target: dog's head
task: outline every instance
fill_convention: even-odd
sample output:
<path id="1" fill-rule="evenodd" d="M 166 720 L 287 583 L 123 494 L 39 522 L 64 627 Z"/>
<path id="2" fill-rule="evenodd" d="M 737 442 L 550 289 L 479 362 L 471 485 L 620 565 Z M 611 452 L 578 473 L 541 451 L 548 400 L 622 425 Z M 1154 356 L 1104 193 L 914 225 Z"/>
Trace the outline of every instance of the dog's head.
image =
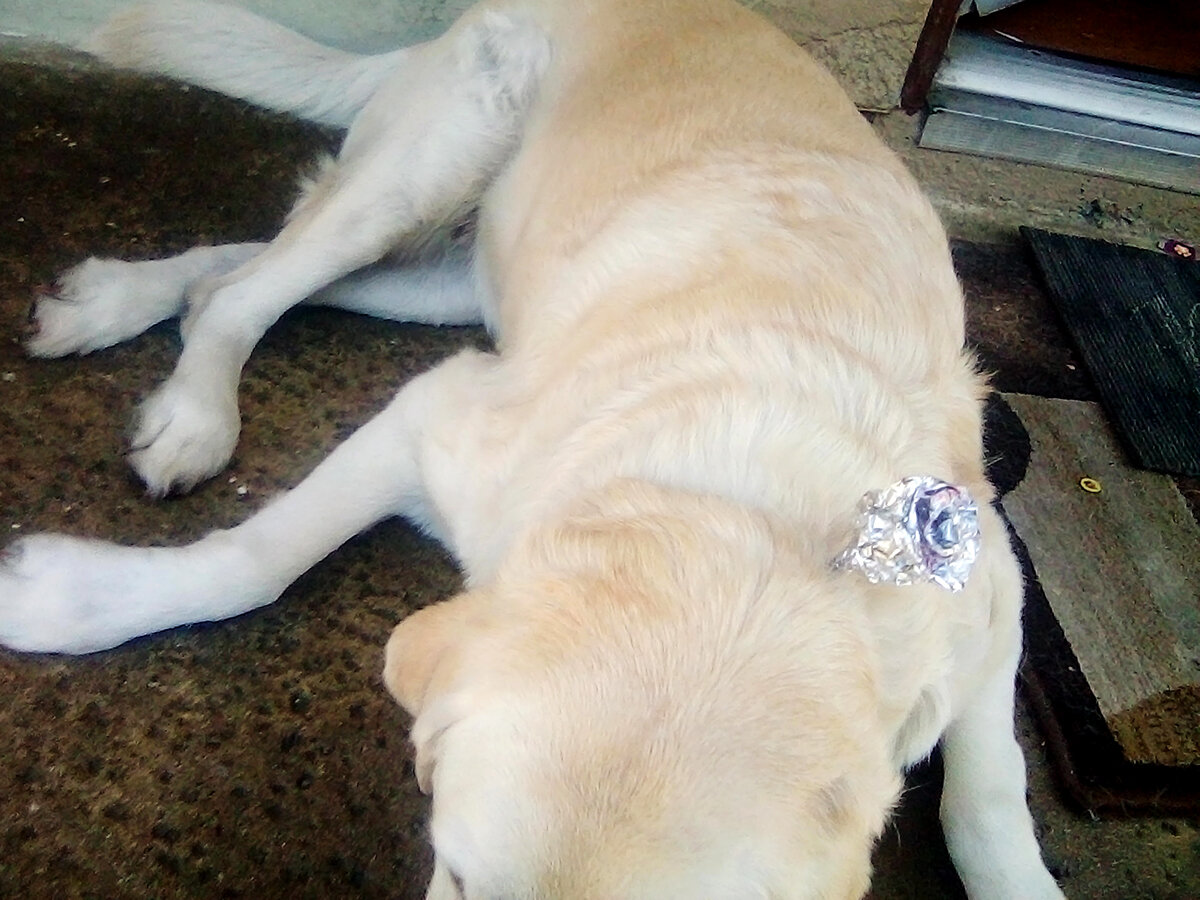
<path id="1" fill-rule="evenodd" d="M 694 522 L 662 520 L 630 527 L 593 521 L 555 532 L 553 577 L 545 575 L 544 559 L 489 586 L 423 609 L 397 626 L 388 644 L 384 678 L 395 699 L 412 714 L 418 780 L 433 797 L 432 835 L 436 858 L 430 898 L 569 898 L 583 900 L 857 897 L 867 889 L 870 848 L 899 787 L 877 721 L 869 655 L 845 615 L 833 574 L 778 572 L 761 528 L 742 528 L 725 553 L 695 553 Z"/>

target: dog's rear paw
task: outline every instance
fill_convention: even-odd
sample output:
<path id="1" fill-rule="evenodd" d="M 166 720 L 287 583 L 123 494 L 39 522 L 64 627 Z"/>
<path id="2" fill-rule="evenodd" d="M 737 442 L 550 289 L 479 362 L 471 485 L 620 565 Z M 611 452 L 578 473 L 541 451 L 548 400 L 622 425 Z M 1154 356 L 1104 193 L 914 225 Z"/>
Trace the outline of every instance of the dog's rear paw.
<path id="1" fill-rule="evenodd" d="M 58 357 L 73 353 L 84 354 L 113 345 L 137 335 L 158 322 L 177 313 L 182 302 L 182 285 L 174 283 L 152 263 L 137 263 L 91 258 L 62 274 L 49 292 L 37 298 L 30 316 L 30 334 L 25 344 L 28 354 L 39 357 Z"/>
<path id="2" fill-rule="evenodd" d="M 162 497 L 172 492 L 186 492 L 224 468 L 232 457 L 240 429 L 240 419 L 235 396 L 222 397 L 219 390 L 196 392 L 187 383 L 172 379 L 147 399 L 140 408 L 128 458 L 132 467 L 144 483 L 150 496 Z"/>

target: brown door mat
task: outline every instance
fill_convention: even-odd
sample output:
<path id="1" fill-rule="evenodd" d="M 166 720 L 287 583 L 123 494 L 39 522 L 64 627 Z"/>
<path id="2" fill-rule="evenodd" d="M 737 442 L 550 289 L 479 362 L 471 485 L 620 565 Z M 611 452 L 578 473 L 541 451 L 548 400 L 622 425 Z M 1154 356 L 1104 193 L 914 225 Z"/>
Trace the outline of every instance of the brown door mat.
<path id="1" fill-rule="evenodd" d="M 1192 626 L 1187 605 L 1200 588 L 1194 579 L 1196 527 L 1176 491 L 1165 527 L 1187 531 L 1180 540 L 1159 534 L 1164 520 L 1146 503 L 1164 505 L 1161 496 L 1132 496 L 1123 478 L 1159 480 L 1173 492 L 1168 479 L 1119 466 L 1121 473 L 1104 456 L 1105 428 L 1090 428 L 1081 417 L 1100 417 L 1095 404 L 1011 395 L 993 398 L 988 411 L 987 453 L 994 463 L 990 472 L 998 490 L 1026 576 L 1026 657 L 1021 676 L 1045 732 L 1060 781 L 1075 801 L 1087 809 L 1174 813 L 1200 811 L 1200 671 L 1187 659 Z M 1100 495 L 1080 490 L 1081 466 L 1101 483 Z M 1127 534 L 1112 534 L 1140 517 L 1150 523 Z M 1176 577 L 1182 568 L 1187 573 L 1183 586 Z M 1143 552 L 1137 548 L 1148 540 L 1153 546 Z M 1167 559 L 1151 559 L 1161 549 Z"/>
<path id="2" fill-rule="evenodd" d="M 1200 77 L 1200 5 L 1193 0 L 1104 0 L 1027 0 L 982 18 L 974 16 L 964 19 L 963 24 L 981 32 L 1003 36 L 1031 46 L 1097 60 L 1184 76 Z"/>
<path id="3" fill-rule="evenodd" d="M 1010 527 L 1010 534 L 1022 563 L 1026 581 L 1025 610 L 1025 654 L 1019 680 L 1047 742 L 1048 752 L 1061 786 L 1074 803 L 1085 810 L 1131 814 L 1186 815 L 1200 814 L 1200 766 L 1176 766 L 1129 762 L 1109 730 L 1040 585 L 1023 544 Z"/>
<path id="4" fill-rule="evenodd" d="M 1134 462 L 1143 468 L 1179 475 L 1200 476 L 1200 265 L 1152 251 L 1022 227 L 1053 299 Z"/>

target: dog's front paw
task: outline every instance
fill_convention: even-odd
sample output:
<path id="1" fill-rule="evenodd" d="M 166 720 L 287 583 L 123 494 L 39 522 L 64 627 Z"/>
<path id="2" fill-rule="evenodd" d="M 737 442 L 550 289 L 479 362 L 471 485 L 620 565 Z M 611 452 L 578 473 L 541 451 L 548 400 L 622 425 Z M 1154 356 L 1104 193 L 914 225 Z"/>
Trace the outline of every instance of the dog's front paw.
<path id="1" fill-rule="evenodd" d="M 58 357 L 73 353 L 84 354 L 127 340 L 177 312 L 182 300 L 182 285 L 163 277 L 167 273 L 157 270 L 154 263 L 133 263 L 116 260 L 92 258 L 63 273 L 47 293 L 37 298 L 31 311 L 30 335 L 25 344 L 28 354 L 39 357 Z"/>
<path id="2" fill-rule="evenodd" d="M 86 653 L 114 646 L 141 633 L 124 620 L 138 601 L 129 595 L 129 579 L 119 577 L 119 567 L 115 567 L 111 545 L 59 535 L 43 534 L 25 538 L 7 547 L 0 555 L 0 644 L 13 649 L 33 652 Z"/>
<path id="3" fill-rule="evenodd" d="M 232 540 L 229 532 L 216 532 L 196 543 L 182 547 L 133 547 L 57 534 L 37 534 L 20 540 L 0 552 L 0 646 L 27 652 L 85 654 L 114 647 L 134 638 L 190 623 L 225 619 L 272 602 L 284 588 L 277 572 Z"/>
<path id="4" fill-rule="evenodd" d="M 198 391 L 187 382 L 172 378 L 144 401 L 139 411 L 128 457 L 130 464 L 146 486 L 150 496 L 162 497 L 173 491 L 185 492 L 223 469 L 232 457 L 240 429 L 240 418 L 235 395 L 223 396 L 219 390 Z"/>

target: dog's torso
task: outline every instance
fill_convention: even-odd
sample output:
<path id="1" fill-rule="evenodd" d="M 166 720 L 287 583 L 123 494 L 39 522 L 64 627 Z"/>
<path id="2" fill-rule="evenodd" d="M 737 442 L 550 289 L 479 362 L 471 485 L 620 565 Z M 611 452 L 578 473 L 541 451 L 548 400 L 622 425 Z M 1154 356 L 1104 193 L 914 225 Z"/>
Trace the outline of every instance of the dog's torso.
<path id="1" fill-rule="evenodd" d="M 725 703 L 748 704 L 758 690 L 784 693 L 769 718 L 776 741 L 803 734 L 836 760 L 841 794 L 832 805 L 865 832 L 878 828 L 896 796 L 898 771 L 927 755 L 978 676 L 1006 652 L 1017 615 L 1014 573 L 1002 525 L 986 510 L 986 546 L 973 583 L 958 597 L 934 587 L 866 586 L 855 573 L 829 574 L 834 559 L 850 540 L 862 493 L 922 471 L 965 485 L 985 504 L 991 496 L 982 471 L 979 405 L 984 386 L 963 349 L 962 301 L 939 222 L 913 183 L 828 76 L 766 25 L 727 4 L 629 4 L 617 1 L 534 9 L 547 23 L 555 53 L 517 152 L 483 199 L 477 246 L 502 359 L 475 384 L 489 397 L 477 419 L 447 418 L 445 443 L 466 427 L 480 452 L 469 464 L 490 476 L 464 487 L 458 470 L 425 472 L 454 512 L 441 520 L 472 584 L 515 620 L 538 620 L 572 646 L 559 618 L 601 634 L 614 615 L 635 631 L 663 631 L 680 649 L 672 658 L 729 681 Z M 610 648 L 615 664 L 637 654 L 670 705 L 684 707 L 703 678 L 662 670 L 661 653 L 637 643 Z M 669 614 L 611 591 L 612 571 L 640 567 L 636 574 L 679 602 Z M 553 703 L 560 714 L 590 701 L 567 686 L 587 678 L 555 654 L 539 671 L 563 670 Z M 544 597 L 546 580 L 594 579 L 590 592 L 565 591 L 551 610 L 527 607 L 522 596 Z M 804 768 L 819 785 L 818 766 L 792 749 L 751 756 L 758 766 Z M 836 603 L 808 592 L 813 579 L 842 585 Z M 823 676 L 794 684 L 799 660 Z M 546 663 L 537 641 L 521 644 L 521 655 Z M 738 641 L 726 628 L 744 615 Z M 816 693 L 828 703 L 801 713 Z"/>
<path id="2" fill-rule="evenodd" d="M 937 218 L 910 178 L 828 76 L 774 29 L 738 7 L 718 2 L 647 3 L 595 0 L 583 3 L 489 4 L 533 16 L 547 28 L 555 53 L 517 151 L 483 199 L 478 251 L 503 359 L 480 387 L 491 393 L 486 420 L 467 425 L 487 435 L 478 466 L 494 473 L 490 491 L 459 499 L 454 545 L 472 583 L 490 582 L 520 535 L 556 522 L 615 479 L 641 481 L 759 512 L 792 538 L 809 565 L 826 565 L 848 544 L 861 495 L 917 472 L 932 471 L 990 500 L 982 470 L 979 407 L 983 386 L 963 348 L 962 299 Z M 944 678 L 954 638 L 946 618 L 986 627 L 991 591 L 970 591 L 951 606 L 936 589 L 916 588 L 879 603 L 881 636 L 897 628 L 896 616 L 929 621 L 938 632 L 926 653 L 913 654 L 908 637 L 895 644 L 915 676 L 898 694 L 915 697 L 926 669 Z M 992 527 L 986 557 L 1009 559 L 1004 534 Z M 933 737 L 897 753 L 905 763 L 925 753 Z M 446 492 L 453 495 L 456 472 L 446 472 Z M 631 134 L 626 152 L 612 152 Z"/>

